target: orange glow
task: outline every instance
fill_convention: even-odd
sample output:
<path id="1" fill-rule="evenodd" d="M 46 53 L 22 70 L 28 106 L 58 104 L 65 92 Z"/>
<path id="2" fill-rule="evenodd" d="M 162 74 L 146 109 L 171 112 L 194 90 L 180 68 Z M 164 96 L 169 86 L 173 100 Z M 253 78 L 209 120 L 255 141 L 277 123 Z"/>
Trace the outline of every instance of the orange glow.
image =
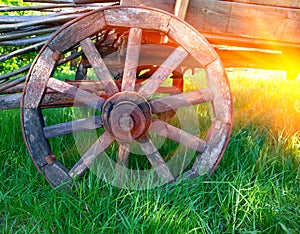
<path id="1" fill-rule="evenodd" d="M 285 72 L 249 69 L 232 69 L 227 71 L 230 79 L 231 87 L 233 95 L 235 110 L 235 123 L 239 126 L 245 126 L 254 123 L 259 126 L 269 129 L 276 133 L 280 132 L 290 136 L 295 134 L 300 133 L 300 76 L 298 79 L 290 81 L 285 78 Z"/>

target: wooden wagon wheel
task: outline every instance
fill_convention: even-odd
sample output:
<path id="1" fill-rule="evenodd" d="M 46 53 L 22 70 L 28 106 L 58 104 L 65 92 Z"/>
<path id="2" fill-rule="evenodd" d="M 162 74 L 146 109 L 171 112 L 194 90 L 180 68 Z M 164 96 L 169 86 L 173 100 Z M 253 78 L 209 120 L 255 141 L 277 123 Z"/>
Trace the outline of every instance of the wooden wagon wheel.
<path id="1" fill-rule="evenodd" d="M 230 90 L 224 69 L 218 56 L 208 42 L 193 28 L 179 19 L 163 11 L 141 7 L 125 7 L 120 6 L 100 9 L 74 20 L 63 27 L 48 41 L 35 60 L 28 75 L 22 100 L 21 116 L 23 133 L 26 144 L 34 163 L 52 185 L 58 186 L 82 175 L 93 163 L 102 158 L 104 153 L 109 152 L 112 145 L 117 146 L 116 159 L 112 159 L 115 170 L 114 176 L 120 176 L 120 172 L 130 166 L 129 159 L 137 157 L 133 148 L 137 146 L 144 156 L 140 159 L 149 162 L 150 168 L 144 168 L 144 172 L 153 171 L 162 184 L 172 181 L 179 176 L 191 177 L 213 172 L 222 157 L 230 136 L 232 124 L 232 104 Z M 122 81 L 120 87 L 112 77 L 109 67 L 94 45 L 93 36 L 108 28 L 129 31 L 128 43 Z M 81 48 L 98 78 L 96 87 L 102 92 L 87 90 L 67 81 L 55 78 L 56 72 L 56 65 L 63 55 L 74 48 Z M 147 79 L 139 83 L 136 78 L 138 63 L 143 51 L 143 33 L 147 31 L 155 31 L 170 38 L 177 46 L 168 54 L 159 68 Z M 75 102 L 88 106 L 95 110 L 95 115 L 67 122 L 51 124 L 47 123 L 51 117 L 51 111 L 43 108 L 43 103 L 50 91 L 55 92 L 61 97 L 60 102 L 71 99 Z M 57 148 L 66 146 L 51 144 L 50 140 L 92 129 L 100 129 L 95 141 L 87 144 L 87 149 L 70 165 L 64 155 L 54 155 Z M 193 59 L 205 73 L 199 78 L 200 84 L 196 84 L 198 79 L 186 77 L 183 93 L 170 92 L 169 95 L 159 95 L 169 89 L 163 86 L 171 72 L 184 65 L 189 58 Z M 172 159 L 173 147 L 165 147 L 170 142 L 179 148 L 189 150 L 195 153 L 187 160 L 184 155 L 174 156 L 176 160 Z M 171 110 L 176 111 L 178 118 L 167 123 L 155 117 L 160 114 Z M 154 143 L 161 135 L 164 139 L 161 144 Z M 180 158 L 185 162 L 179 162 L 180 171 L 175 165 Z M 66 144 L 70 151 L 74 150 L 71 145 Z M 191 113 L 191 119 L 186 110 Z"/>

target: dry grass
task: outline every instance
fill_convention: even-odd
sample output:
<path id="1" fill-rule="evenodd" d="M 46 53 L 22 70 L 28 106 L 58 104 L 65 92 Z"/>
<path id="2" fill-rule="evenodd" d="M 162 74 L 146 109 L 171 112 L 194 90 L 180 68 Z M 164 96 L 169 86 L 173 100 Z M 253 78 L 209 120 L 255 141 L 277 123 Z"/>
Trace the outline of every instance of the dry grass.
<path id="1" fill-rule="evenodd" d="M 300 78 L 290 81 L 285 79 L 285 72 L 248 69 L 237 69 L 228 71 L 228 75 L 230 79 L 235 105 L 235 123 L 240 126 L 247 125 L 253 121 L 260 126 L 267 127 L 276 133 L 280 132 L 286 136 L 295 134 L 300 131 Z"/>

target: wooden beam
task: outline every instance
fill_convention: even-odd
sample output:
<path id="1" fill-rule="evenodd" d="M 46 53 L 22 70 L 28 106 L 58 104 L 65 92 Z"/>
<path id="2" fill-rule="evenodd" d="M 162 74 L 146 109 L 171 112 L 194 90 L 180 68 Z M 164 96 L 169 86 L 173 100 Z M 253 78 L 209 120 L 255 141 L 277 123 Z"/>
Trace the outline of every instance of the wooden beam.
<path id="1" fill-rule="evenodd" d="M 187 12 L 189 1 L 190 0 L 176 0 L 175 8 L 174 11 L 174 15 L 175 15 L 182 19 L 186 19 L 185 18 Z"/>
<path id="2" fill-rule="evenodd" d="M 21 93 L 16 93 L 18 94 L 4 95 L 0 95 L 0 110 L 8 109 L 19 108 L 20 106 L 20 102 L 22 95 Z"/>
<path id="3" fill-rule="evenodd" d="M 0 12 L 20 11 L 32 10 L 33 11 L 40 11 L 52 9 L 58 8 L 73 7 L 74 7 L 74 4 L 46 4 L 48 5 L 43 5 L 25 6 L 10 6 L 2 7 L 0 8 Z"/>
<path id="4" fill-rule="evenodd" d="M 58 29 L 59 27 L 57 26 L 55 27 L 53 27 L 49 28 L 45 27 L 41 29 L 32 30 L 28 31 L 22 30 L 24 31 L 15 31 L 7 33 L 4 33 L 0 35 L 0 42 L 2 41 L 18 39 L 27 37 L 28 36 L 36 36 L 36 35 L 52 33 Z"/>
<path id="5" fill-rule="evenodd" d="M 285 68 L 283 61 L 284 61 L 284 57 L 282 54 L 276 53 L 269 53 L 261 51 L 253 51 L 242 50 L 217 49 L 216 47 L 216 50 L 226 68 L 236 67 L 245 68 L 257 68 L 261 69 L 280 70 L 284 70 Z"/>
<path id="6" fill-rule="evenodd" d="M 74 99 L 58 93 L 47 93 L 43 99 L 41 104 L 39 106 L 43 108 L 54 108 L 61 107 L 74 106 Z M 9 109 L 20 108 L 20 102 L 23 94 L 21 93 L 13 93 L 15 94 L 4 95 L 0 95 L 0 110 Z"/>

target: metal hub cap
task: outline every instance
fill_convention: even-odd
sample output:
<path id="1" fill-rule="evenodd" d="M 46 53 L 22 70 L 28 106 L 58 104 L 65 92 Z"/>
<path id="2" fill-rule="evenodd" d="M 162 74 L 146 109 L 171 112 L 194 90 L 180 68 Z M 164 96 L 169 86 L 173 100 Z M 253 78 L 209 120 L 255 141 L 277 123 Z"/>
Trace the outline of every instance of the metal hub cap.
<path id="1" fill-rule="evenodd" d="M 105 130 L 115 137 L 118 141 L 125 142 L 131 142 L 145 135 L 149 128 L 151 124 L 151 117 L 152 115 L 150 106 L 146 99 L 137 93 L 133 92 L 122 92 L 116 94 L 108 99 L 105 103 L 102 110 L 102 121 L 103 121 Z"/>

